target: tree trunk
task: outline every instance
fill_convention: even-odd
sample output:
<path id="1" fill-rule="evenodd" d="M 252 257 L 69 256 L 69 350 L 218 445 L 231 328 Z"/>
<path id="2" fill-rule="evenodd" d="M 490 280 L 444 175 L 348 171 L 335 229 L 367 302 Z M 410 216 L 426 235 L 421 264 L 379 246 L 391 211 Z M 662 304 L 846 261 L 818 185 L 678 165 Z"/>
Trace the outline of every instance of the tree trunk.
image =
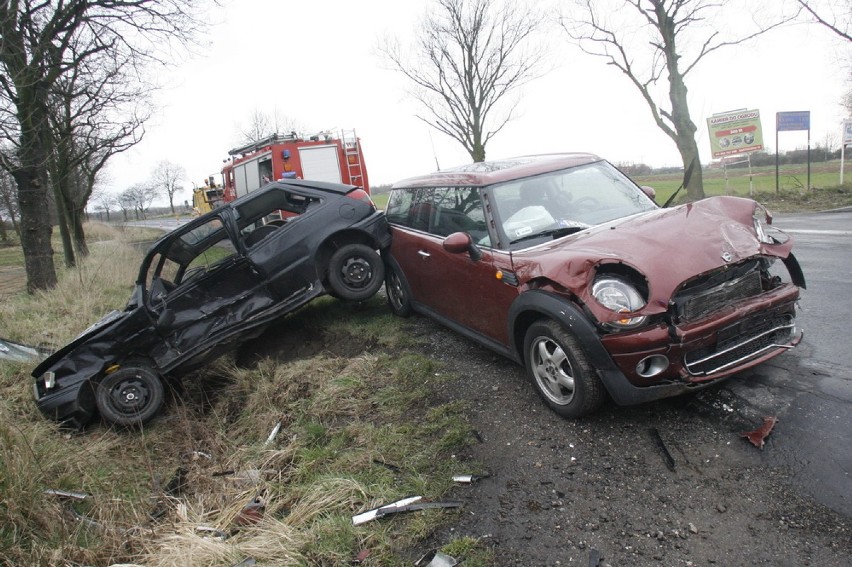
<path id="1" fill-rule="evenodd" d="M 24 166 L 12 172 L 18 187 L 18 198 L 20 210 L 21 242 L 24 253 L 28 293 L 33 293 L 39 290 L 46 290 L 55 287 L 57 280 L 51 243 L 52 228 L 50 222 L 48 193 L 45 181 L 39 178 L 39 167 Z M 37 163 L 42 160 L 25 160 Z"/>
<path id="2" fill-rule="evenodd" d="M 87 257 L 89 253 L 88 247 L 86 241 L 83 225 L 85 218 L 85 211 L 77 209 L 73 212 L 72 219 L 72 223 L 71 227 L 75 250 L 78 255 L 82 257 Z"/>
<path id="3" fill-rule="evenodd" d="M 8 240 L 8 236 L 7 231 L 5 226 L 5 222 L 2 217 L 1 215 L 0 218 L 0 241 L 4 242 L 5 244 Z"/>

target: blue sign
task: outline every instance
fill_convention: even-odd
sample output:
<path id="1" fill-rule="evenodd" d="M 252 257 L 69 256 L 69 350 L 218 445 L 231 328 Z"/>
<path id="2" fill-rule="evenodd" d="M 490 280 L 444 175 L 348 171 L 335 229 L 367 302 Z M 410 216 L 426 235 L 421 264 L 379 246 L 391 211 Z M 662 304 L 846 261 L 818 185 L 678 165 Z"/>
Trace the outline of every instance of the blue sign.
<path id="1" fill-rule="evenodd" d="M 792 112 L 776 112 L 776 127 L 777 131 L 787 131 L 810 130 L 810 111 L 794 111 Z"/>

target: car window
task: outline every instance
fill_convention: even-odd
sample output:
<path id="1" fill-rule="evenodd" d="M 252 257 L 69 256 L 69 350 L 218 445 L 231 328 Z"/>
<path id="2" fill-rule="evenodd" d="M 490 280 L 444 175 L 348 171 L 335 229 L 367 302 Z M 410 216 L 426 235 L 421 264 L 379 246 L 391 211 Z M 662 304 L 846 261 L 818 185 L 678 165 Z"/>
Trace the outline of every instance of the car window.
<path id="1" fill-rule="evenodd" d="M 166 293 L 201 276 L 236 255 L 236 251 L 220 217 L 213 217 L 206 222 L 182 233 L 160 246 L 152 261 L 146 277 L 146 287 L 154 293 L 156 289 Z"/>
<path id="2" fill-rule="evenodd" d="M 238 227 L 247 247 L 252 247 L 271 234 L 277 229 L 294 220 L 320 204 L 320 198 L 304 195 L 282 187 L 277 187 L 271 190 L 260 193 L 254 198 L 246 201 L 237 208 Z"/>
<path id="3" fill-rule="evenodd" d="M 390 222 L 439 236 L 447 236 L 456 232 L 468 232 L 474 241 L 489 247 L 491 243 L 482 203 L 478 188 L 466 187 L 449 187 L 447 188 L 430 188 L 398 189 L 393 191 L 386 208 L 386 216 Z"/>

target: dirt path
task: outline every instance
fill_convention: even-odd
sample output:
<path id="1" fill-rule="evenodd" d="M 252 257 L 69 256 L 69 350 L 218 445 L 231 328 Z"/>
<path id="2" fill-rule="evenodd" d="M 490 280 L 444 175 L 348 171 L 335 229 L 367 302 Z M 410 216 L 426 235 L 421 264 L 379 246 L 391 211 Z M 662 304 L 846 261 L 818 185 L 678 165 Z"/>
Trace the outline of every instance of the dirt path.
<path id="1" fill-rule="evenodd" d="M 454 495 L 466 503 L 459 523 L 434 536 L 436 546 L 460 536 L 475 536 L 494 549 L 500 565 L 693 566 L 848 566 L 852 555 L 850 520 L 815 503 L 791 488 L 787 471 L 769 467 L 760 452 L 739 436 L 746 424 L 733 422 L 718 398 L 724 392 L 711 390 L 697 396 L 627 408 L 608 406 L 587 420 L 575 421 L 562 420 L 543 406 L 520 368 L 419 316 L 405 323 L 428 344 L 428 351 L 460 376 L 446 391 L 447 398 L 467 400 L 478 440 L 460 460 L 478 460 L 492 476 L 458 488 Z M 676 466 L 670 471 L 651 430 L 657 430 Z"/>

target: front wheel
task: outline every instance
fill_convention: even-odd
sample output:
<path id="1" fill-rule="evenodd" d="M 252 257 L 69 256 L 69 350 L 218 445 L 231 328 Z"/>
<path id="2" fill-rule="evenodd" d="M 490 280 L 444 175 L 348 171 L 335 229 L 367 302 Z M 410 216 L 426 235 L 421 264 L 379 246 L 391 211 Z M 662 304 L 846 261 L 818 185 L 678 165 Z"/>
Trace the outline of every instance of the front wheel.
<path id="1" fill-rule="evenodd" d="M 576 337 L 553 320 L 536 322 L 528 329 L 525 339 L 525 361 L 528 374 L 538 393 L 549 407 L 560 416 L 568 418 L 578 418 L 591 413 L 601 405 L 604 399 L 604 388 L 589 359 Z"/>
<path id="2" fill-rule="evenodd" d="M 411 303 L 411 292 L 405 277 L 395 264 L 390 264 L 386 267 L 385 288 L 389 307 L 394 314 L 400 317 L 408 317 L 412 314 L 413 310 Z"/>
<path id="3" fill-rule="evenodd" d="M 328 280 L 333 293 L 342 299 L 353 301 L 362 301 L 370 298 L 376 294 L 382 285 L 385 273 L 384 265 L 379 254 L 368 246 L 363 244 L 348 244 L 337 250 L 331 257 L 329 264 Z"/>
<path id="4" fill-rule="evenodd" d="M 104 377 L 97 386 L 96 397 L 96 404 L 103 418 L 111 424 L 126 427 L 138 426 L 147 422 L 158 414 L 164 402 L 164 386 L 159 376 L 146 366 L 136 365 L 127 365 Z"/>

